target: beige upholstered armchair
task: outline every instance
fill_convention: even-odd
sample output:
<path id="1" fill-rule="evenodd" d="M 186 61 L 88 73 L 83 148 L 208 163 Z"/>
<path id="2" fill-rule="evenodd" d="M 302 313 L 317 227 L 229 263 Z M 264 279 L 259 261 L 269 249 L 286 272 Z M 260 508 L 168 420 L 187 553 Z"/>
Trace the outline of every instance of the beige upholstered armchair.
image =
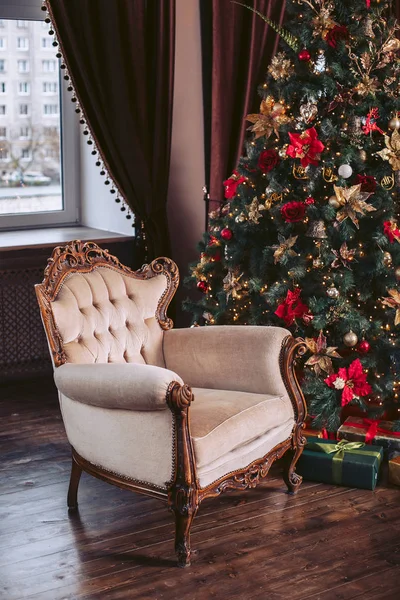
<path id="1" fill-rule="evenodd" d="M 293 368 L 296 355 L 305 351 L 304 341 L 294 339 L 287 330 L 275 327 L 238 326 L 216 326 L 174 330 L 166 311 L 179 283 L 178 268 L 172 260 L 161 258 L 135 272 L 120 264 L 117 259 L 91 242 L 74 241 L 63 247 L 56 248 L 48 262 L 43 282 L 35 287 L 53 361 L 63 420 L 72 451 L 72 468 L 68 497 L 69 509 L 77 508 L 77 490 L 82 470 L 115 485 L 164 500 L 175 515 L 176 530 L 175 543 L 179 566 L 190 565 L 190 526 L 201 502 L 228 489 L 244 489 L 256 486 L 276 459 L 288 454 L 284 478 L 290 492 L 296 492 L 301 482 L 294 469 L 305 442 L 301 432 L 307 408 Z"/>

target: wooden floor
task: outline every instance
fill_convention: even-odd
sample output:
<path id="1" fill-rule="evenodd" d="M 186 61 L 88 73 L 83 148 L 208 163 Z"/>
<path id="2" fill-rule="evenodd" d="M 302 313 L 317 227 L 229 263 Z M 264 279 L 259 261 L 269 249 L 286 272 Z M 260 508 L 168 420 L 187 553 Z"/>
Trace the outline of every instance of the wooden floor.
<path id="1" fill-rule="evenodd" d="M 60 418 L 55 390 L 51 383 L 32 382 L 0 389 L 0 452 L 1 458 L 0 505 L 0 600 L 32 599 L 43 600 L 85 599 L 89 600 L 182 599 L 337 600 L 391 600 L 400 599 L 400 489 L 381 485 L 373 492 L 305 482 L 295 498 L 287 495 L 277 466 L 265 483 L 253 491 L 227 494 L 203 504 L 193 525 L 192 544 L 199 552 L 191 568 L 182 571 L 174 566 L 172 517 L 161 502 L 123 491 L 83 474 L 80 489 L 80 513 L 69 517 L 66 508 L 66 494 L 70 463 L 69 450 Z"/>

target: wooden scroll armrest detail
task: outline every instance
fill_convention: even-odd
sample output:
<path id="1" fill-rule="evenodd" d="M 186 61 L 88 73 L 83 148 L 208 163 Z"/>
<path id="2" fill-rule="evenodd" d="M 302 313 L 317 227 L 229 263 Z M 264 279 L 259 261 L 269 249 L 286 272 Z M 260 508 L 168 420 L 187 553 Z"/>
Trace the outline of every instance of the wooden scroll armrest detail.
<path id="1" fill-rule="evenodd" d="M 194 453 L 190 432 L 189 415 L 189 406 L 194 399 L 192 389 L 188 386 L 173 381 L 168 388 L 167 397 L 167 403 L 173 414 L 175 429 L 173 444 L 174 473 L 172 481 L 168 483 L 168 507 L 174 513 L 176 525 L 175 548 L 178 558 L 178 565 L 182 567 L 190 565 L 191 550 L 190 545 L 190 527 L 199 505 L 198 489 Z"/>
<path id="2" fill-rule="evenodd" d="M 299 384 L 295 369 L 296 363 L 296 359 L 304 355 L 307 349 L 305 341 L 301 338 L 294 338 L 291 336 L 287 336 L 282 343 L 280 358 L 280 365 L 281 375 L 294 409 L 295 419 L 297 423 L 303 423 L 307 415 L 307 405 L 303 393 Z"/>

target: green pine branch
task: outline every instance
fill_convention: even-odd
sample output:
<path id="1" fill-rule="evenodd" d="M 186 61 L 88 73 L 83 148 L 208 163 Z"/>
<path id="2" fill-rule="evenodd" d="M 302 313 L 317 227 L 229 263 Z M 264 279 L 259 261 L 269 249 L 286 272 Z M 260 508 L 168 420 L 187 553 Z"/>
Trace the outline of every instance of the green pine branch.
<path id="1" fill-rule="evenodd" d="M 286 42 L 291 49 L 297 52 L 300 48 L 298 39 L 278 24 L 273 21 L 267 17 L 257 10 L 252 7 L 242 3 L 235 0 L 232 0 L 232 3 L 239 5 L 248 9 L 262 18 L 275 32 L 279 34 L 282 39 Z"/>

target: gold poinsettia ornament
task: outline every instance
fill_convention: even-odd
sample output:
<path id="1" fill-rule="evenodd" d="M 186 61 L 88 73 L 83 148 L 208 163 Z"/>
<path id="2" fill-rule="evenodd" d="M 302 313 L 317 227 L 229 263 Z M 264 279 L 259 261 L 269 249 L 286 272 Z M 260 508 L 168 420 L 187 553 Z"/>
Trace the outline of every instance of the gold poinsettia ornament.
<path id="1" fill-rule="evenodd" d="M 226 275 L 223 280 L 223 288 L 226 293 L 226 298 L 228 301 L 231 295 L 235 299 L 238 297 L 239 293 L 243 288 L 241 281 L 240 281 L 244 274 L 242 272 L 239 276 L 237 270 L 234 271 L 230 269 Z"/>
<path id="2" fill-rule="evenodd" d="M 320 35 L 325 38 L 329 30 L 333 28 L 337 24 L 332 18 L 333 3 L 330 3 L 326 6 L 322 6 L 319 13 L 318 12 L 312 21 L 313 29 L 313 37 Z"/>
<path id="3" fill-rule="evenodd" d="M 357 214 L 365 216 L 366 212 L 372 212 L 377 210 L 365 201 L 373 194 L 369 192 L 362 192 L 361 190 L 362 184 L 358 184 L 347 188 L 334 185 L 334 189 L 340 208 L 336 215 L 336 219 L 340 224 L 349 217 L 357 228 L 359 228 L 359 224 Z"/>
<path id="4" fill-rule="evenodd" d="M 276 102 L 272 96 L 269 96 L 261 102 L 259 114 L 251 114 L 247 115 L 246 120 L 254 124 L 247 129 L 255 134 L 255 139 L 265 136 L 267 139 L 274 133 L 279 139 L 279 130 L 281 126 L 288 123 L 290 119 L 286 114 L 286 107 L 281 102 Z"/>
<path id="5" fill-rule="evenodd" d="M 259 202 L 257 197 L 255 197 L 252 202 L 248 205 L 246 205 L 246 209 L 248 210 L 248 220 L 254 224 L 258 224 L 259 223 L 259 219 L 263 216 L 261 212 L 260 211 L 265 209 L 266 208 L 262 205 L 260 206 Z"/>
<path id="6" fill-rule="evenodd" d="M 335 258 L 331 265 L 332 268 L 338 268 L 342 266 L 351 270 L 349 263 L 355 261 L 355 257 L 356 249 L 349 250 L 346 242 L 344 242 L 338 251 L 332 248 L 332 252 L 335 256 Z"/>
<path id="7" fill-rule="evenodd" d="M 382 304 L 390 308 L 394 308 L 396 310 L 395 317 L 394 325 L 396 326 L 400 324 L 400 291 L 393 289 L 389 289 L 388 292 L 390 296 L 382 299 Z"/>
<path id="8" fill-rule="evenodd" d="M 391 137 L 385 134 L 385 142 L 386 148 L 385 148 L 377 153 L 384 160 L 388 161 L 392 167 L 394 171 L 400 170 L 400 134 L 397 129 L 393 131 Z"/>
<path id="9" fill-rule="evenodd" d="M 331 358 L 341 358 L 337 351 L 337 347 L 327 347 L 327 339 L 323 334 L 322 329 L 319 334 L 318 338 L 306 338 L 305 341 L 308 349 L 312 354 L 305 364 L 306 365 L 314 368 L 315 374 L 320 375 L 324 371 L 331 375 L 334 371 Z"/>
<path id="10" fill-rule="evenodd" d="M 274 57 L 271 61 L 268 71 L 275 80 L 286 79 L 290 77 L 294 72 L 294 66 L 291 61 L 286 56 L 283 52 L 280 52 L 274 56 Z"/>
<path id="11" fill-rule="evenodd" d="M 279 246 L 274 246 L 271 248 L 275 249 L 274 255 L 274 263 L 276 264 L 280 262 L 285 255 L 292 257 L 297 256 L 297 253 L 292 249 L 298 238 L 298 236 L 291 236 L 285 240 L 285 237 L 278 233 Z"/>

